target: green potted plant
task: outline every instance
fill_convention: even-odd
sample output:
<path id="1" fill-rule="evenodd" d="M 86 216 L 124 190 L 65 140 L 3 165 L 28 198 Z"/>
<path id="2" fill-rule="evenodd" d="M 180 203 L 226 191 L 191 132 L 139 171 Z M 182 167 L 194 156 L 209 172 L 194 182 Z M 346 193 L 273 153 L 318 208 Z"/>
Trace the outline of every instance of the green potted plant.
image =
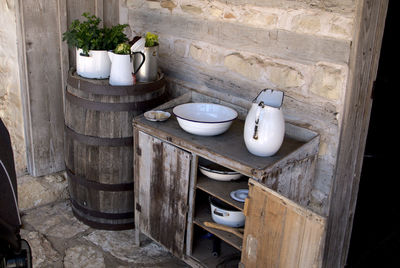
<path id="1" fill-rule="evenodd" d="M 158 56 L 159 46 L 158 35 L 150 32 L 147 32 L 145 36 L 145 43 L 144 47 L 142 51 L 145 57 L 144 63 L 141 67 L 141 57 L 135 57 L 134 62 L 134 70 L 137 72 L 136 77 L 138 81 L 143 82 L 149 82 L 154 81 L 158 79 Z"/>
<path id="2" fill-rule="evenodd" d="M 78 75 L 88 78 L 98 78 L 96 79 L 108 78 L 110 74 L 111 63 L 107 52 L 114 49 L 119 44 L 128 41 L 126 34 L 122 31 L 129 25 L 125 24 L 120 24 L 110 27 L 112 28 L 104 27 L 100 28 L 99 26 L 101 19 L 88 13 L 84 13 L 81 15 L 87 19 L 82 22 L 78 20 L 74 20 L 67 31 L 63 35 L 63 41 L 67 42 L 69 46 L 76 48 L 76 67 Z"/>

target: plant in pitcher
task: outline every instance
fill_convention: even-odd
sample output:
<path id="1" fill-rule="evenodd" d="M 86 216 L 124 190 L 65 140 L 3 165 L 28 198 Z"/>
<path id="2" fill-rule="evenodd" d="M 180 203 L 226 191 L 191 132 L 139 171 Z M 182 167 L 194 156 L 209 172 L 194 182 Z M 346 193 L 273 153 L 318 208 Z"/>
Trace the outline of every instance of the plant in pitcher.
<path id="1" fill-rule="evenodd" d="M 158 35 L 156 34 L 150 33 L 152 32 L 147 32 L 145 36 L 145 47 L 152 47 L 157 46 L 159 45 L 158 40 Z"/>
<path id="2" fill-rule="evenodd" d="M 119 43 L 113 51 L 109 51 L 108 53 L 111 63 L 111 69 L 109 83 L 114 86 L 129 86 L 135 84 L 136 81 L 133 72 L 133 65 L 130 45 L 126 43 Z M 141 53 L 140 51 L 136 53 Z"/>
<path id="3" fill-rule="evenodd" d="M 144 65 L 142 62 L 142 58 L 135 55 L 134 64 L 134 68 L 138 81 L 143 82 L 149 82 L 154 81 L 158 79 L 158 56 L 159 44 L 158 35 L 150 32 L 147 32 L 144 38 L 140 37 L 133 45 L 131 49 L 134 53 L 139 51 L 142 52 L 145 57 Z"/>
<path id="4" fill-rule="evenodd" d="M 78 20 L 74 20 L 67 31 L 63 33 L 63 41 L 66 41 L 69 46 L 76 48 L 76 62 L 78 75 L 88 78 L 96 78 L 100 79 L 109 77 L 110 73 L 111 63 L 107 54 L 107 51 L 112 50 L 119 44 L 129 40 L 123 30 L 129 25 L 125 24 L 120 24 L 110 27 L 99 27 L 101 19 L 88 13 L 83 13 L 82 16 L 87 19 L 82 22 Z"/>

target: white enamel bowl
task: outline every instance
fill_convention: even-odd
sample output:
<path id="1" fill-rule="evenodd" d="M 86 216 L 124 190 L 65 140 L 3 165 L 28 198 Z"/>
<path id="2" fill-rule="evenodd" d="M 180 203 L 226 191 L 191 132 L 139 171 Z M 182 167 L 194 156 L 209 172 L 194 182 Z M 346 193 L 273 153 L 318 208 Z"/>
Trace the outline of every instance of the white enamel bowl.
<path id="1" fill-rule="evenodd" d="M 212 136 L 221 134 L 228 130 L 234 119 L 237 119 L 238 113 L 233 109 L 222 105 L 210 103 L 187 103 L 185 104 L 179 105 L 174 108 L 173 111 L 181 128 L 186 131 L 192 134 L 203 136 Z"/>

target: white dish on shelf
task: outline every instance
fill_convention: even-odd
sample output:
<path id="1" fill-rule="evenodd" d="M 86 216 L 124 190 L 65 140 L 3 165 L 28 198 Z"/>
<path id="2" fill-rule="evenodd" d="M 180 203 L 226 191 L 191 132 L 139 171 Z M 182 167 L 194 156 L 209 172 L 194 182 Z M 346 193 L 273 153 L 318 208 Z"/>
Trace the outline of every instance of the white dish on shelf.
<path id="1" fill-rule="evenodd" d="M 221 134 L 228 130 L 233 121 L 233 120 L 237 118 L 238 114 L 235 110 L 229 107 L 218 104 L 210 103 L 186 103 L 176 106 L 173 110 L 173 112 L 177 118 L 178 123 L 182 129 L 189 133 L 202 136 L 213 136 Z"/>
<path id="2" fill-rule="evenodd" d="M 169 112 L 162 111 L 156 110 L 152 110 L 144 113 L 144 116 L 147 120 L 152 121 L 164 121 L 168 119 L 171 115 Z"/>
<path id="3" fill-rule="evenodd" d="M 247 199 L 248 193 L 248 189 L 237 189 L 239 190 L 232 191 L 230 194 L 231 198 L 239 202 L 245 202 L 246 197 Z"/>
<path id="4" fill-rule="evenodd" d="M 210 197 L 211 216 L 212 216 L 213 221 L 219 224 L 220 224 L 231 227 L 240 227 L 244 226 L 245 222 L 245 216 L 243 212 L 238 210 L 231 206 L 216 198 L 212 197 Z"/>
<path id="5" fill-rule="evenodd" d="M 210 178 L 215 180 L 222 181 L 230 181 L 239 179 L 239 178 L 243 175 L 238 172 L 231 170 L 219 165 L 216 163 L 203 159 L 202 158 L 199 162 L 199 168 L 201 173 Z"/>

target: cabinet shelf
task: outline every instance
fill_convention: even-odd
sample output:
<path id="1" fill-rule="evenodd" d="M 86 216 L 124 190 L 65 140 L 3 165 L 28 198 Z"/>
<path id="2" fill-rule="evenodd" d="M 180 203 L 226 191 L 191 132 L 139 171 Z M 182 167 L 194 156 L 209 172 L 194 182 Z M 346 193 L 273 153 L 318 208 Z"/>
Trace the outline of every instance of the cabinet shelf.
<path id="1" fill-rule="evenodd" d="M 248 180 L 244 177 L 238 180 L 234 181 L 224 182 L 226 181 L 219 181 L 210 179 L 203 175 L 199 175 L 197 181 L 196 187 L 209 194 L 225 202 L 242 211 L 244 206 L 244 202 L 239 202 L 235 200 L 230 197 L 230 192 L 241 189 L 248 189 Z"/>
<path id="2" fill-rule="evenodd" d="M 201 205 L 196 211 L 196 215 L 193 221 L 193 223 L 202 228 L 213 234 L 219 238 L 240 251 L 241 251 L 242 247 L 243 239 L 239 237 L 234 234 L 224 231 L 213 228 L 208 227 L 204 225 L 204 222 L 213 222 L 210 212 L 210 207 L 205 205 Z"/>
<path id="3" fill-rule="evenodd" d="M 196 261 L 200 262 L 202 267 L 238 267 L 239 262 L 240 260 L 241 252 L 237 250 L 237 249 L 222 241 L 220 245 L 220 256 L 214 256 L 210 253 L 212 253 L 213 244 L 211 239 L 206 239 L 199 237 L 199 234 L 203 234 L 207 231 L 201 231 L 201 227 L 195 226 L 197 237 L 194 242 L 193 251 L 191 255 Z M 197 265 L 194 267 L 198 267 Z"/>

